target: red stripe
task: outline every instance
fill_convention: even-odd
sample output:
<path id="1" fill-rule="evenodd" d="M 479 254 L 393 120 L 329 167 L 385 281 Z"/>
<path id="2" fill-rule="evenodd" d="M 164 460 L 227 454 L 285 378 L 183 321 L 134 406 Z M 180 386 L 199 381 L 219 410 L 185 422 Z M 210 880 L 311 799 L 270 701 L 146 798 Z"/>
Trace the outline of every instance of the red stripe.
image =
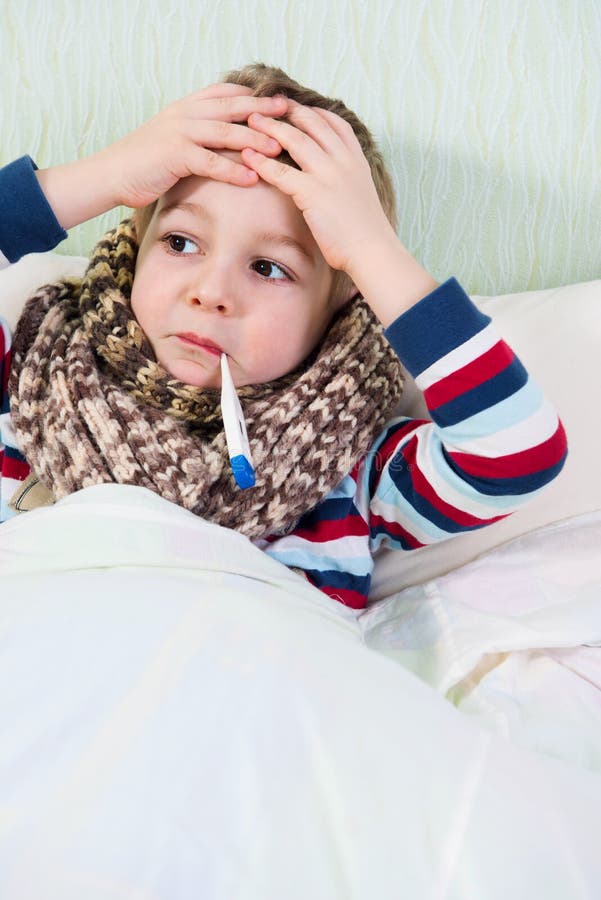
<path id="1" fill-rule="evenodd" d="M 398 451 L 400 442 L 419 427 L 426 424 L 432 424 L 427 420 L 412 419 L 407 422 L 395 428 L 388 438 L 380 445 L 375 453 L 372 468 L 379 476 L 385 467 Z M 375 486 L 372 486 L 372 493 L 375 493 Z"/>
<path id="2" fill-rule="evenodd" d="M 370 525 L 372 529 L 380 528 L 384 529 L 386 533 L 396 538 L 404 540 L 411 549 L 416 549 L 425 545 L 418 540 L 414 535 L 398 523 L 393 521 L 389 521 L 381 516 L 377 515 L 370 516 Z"/>
<path id="3" fill-rule="evenodd" d="M 509 346 L 500 339 L 495 345 L 474 360 L 432 385 L 423 392 L 429 410 L 433 410 L 478 386 L 503 371 L 513 362 L 515 355 Z"/>
<path id="4" fill-rule="evenodd" d="M 348 589 L 330 587 L 324 585 L 319 587 L 319 589 L 333 599 L 352 609 L 363 609 L 367 604 L 367 599 L 365 595 L 359 592 Z"/>
<path id="5" fill-rule="evenodd" d="M 30 467 L 27 463 L 4 454 L 1 471 L 2 476 L 23 482 L 30 474 Z"/>
<path id="6" fill-rule="evenodd" d="M 403 450 L 403 455 L 407 462 L 411 463 L 408 467 L 414 491 L 425 499 L 438 511 L 461 526 L 479 526 L 492 523 L 505 518 L 506 514 L 484 519 L 477 517 L 457 508 L 443 500 L 438 496 L 419 468 L 415 460 L 417 445 L 417 437 L 414 437 Z"/>
<path id="7" fill-rule="evenodd" d="M 338 519 L 325 519 L 317 521 L 313 527 L 306 529 L 296 529 L 292 532 L 294 535 L 314 543 L 321 543 L 342 538 L 346 536 L 365 536 L 369 533 L 367 525 L 363 518 L 359 514 L 354 514 Z"/>
<path id="8" fill-rule="evenodd" d="M 491 478 L 514 478 L 540 472 L 557 464 L 565 455 L 567 448 L 566 434 L 560 421 L 558 427 L 553 435 L 542 443 L 528 449 L 496 458 L 488 458 L 460 452 L 449 453 L 450 458 L 467 474 L 474 477 Z"/>

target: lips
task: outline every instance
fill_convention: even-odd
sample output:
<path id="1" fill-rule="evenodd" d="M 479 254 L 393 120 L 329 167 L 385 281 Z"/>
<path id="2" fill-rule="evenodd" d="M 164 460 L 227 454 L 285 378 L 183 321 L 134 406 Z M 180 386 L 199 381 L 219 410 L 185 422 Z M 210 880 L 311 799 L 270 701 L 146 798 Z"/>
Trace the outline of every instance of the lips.
<path id="1" fill-rule="evenodd" d="M 177 337 L 182 343 L 193 346 L 219 356 L 224 351 L 217 343 L 209 339 L 193 333 L 182 333 L 177 335 Z"/>

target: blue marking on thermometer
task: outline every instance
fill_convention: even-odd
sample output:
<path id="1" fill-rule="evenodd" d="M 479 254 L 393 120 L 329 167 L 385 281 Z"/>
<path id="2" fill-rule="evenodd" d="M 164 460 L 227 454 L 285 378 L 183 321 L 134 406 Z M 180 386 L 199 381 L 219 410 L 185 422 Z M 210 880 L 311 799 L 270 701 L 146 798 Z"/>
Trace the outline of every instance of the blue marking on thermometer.
<path id="1" fill-rule="evenodd" d="M 236 483 L 242 490 L 254 486 L 255 482 L 255 471 L 253 466 L 247 432 L 242 410 L 230 372 L 226 354 L 221 353 L 221 406 L 229 459 Z"/>

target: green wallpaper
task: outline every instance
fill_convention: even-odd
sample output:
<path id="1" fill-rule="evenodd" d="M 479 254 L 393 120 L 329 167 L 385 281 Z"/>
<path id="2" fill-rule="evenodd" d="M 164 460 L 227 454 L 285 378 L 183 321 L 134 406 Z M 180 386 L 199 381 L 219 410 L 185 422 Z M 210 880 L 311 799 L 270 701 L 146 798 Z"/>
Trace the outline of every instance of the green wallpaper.
<path id="1" fill-rule="evenodd" d="M 0 64 L 4 89 L 0 109 L 0 163 L 27 152 L 43 167 L 89 153 L 134 127 L 168 101 L 218 79 L 220 72 L 256 59 L 276 64 L 325 93 L 341 96 L 372 127 L 393 170 L 398 196 L 401 239 L 439 279 L 455 273 L 473 293 L 487 294 L 552 286 L 601 277 L 601 181 L 601 2 L 597 0 L 309 0 L 127 0 L 1 0 Z M 120 216 L 117 212 L 75 229 L 60 251 L 85 255 L 99 234 Z"/>

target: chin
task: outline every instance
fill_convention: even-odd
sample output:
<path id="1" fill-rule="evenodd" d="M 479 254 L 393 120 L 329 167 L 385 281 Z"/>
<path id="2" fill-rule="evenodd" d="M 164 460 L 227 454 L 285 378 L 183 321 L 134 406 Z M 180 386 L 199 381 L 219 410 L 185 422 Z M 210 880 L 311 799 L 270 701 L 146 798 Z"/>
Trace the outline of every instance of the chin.
<path id="1" fill-rule="evenodd" d="M 161 363 L 166 370 L 172 377 L 185 384 L 197 388 L 219 390 L 221 385 L 220 370 L 219 365 L 213 370 L 208 370 L 196 363 L 188 361 L 178 361 L 168 365 Z"/>

